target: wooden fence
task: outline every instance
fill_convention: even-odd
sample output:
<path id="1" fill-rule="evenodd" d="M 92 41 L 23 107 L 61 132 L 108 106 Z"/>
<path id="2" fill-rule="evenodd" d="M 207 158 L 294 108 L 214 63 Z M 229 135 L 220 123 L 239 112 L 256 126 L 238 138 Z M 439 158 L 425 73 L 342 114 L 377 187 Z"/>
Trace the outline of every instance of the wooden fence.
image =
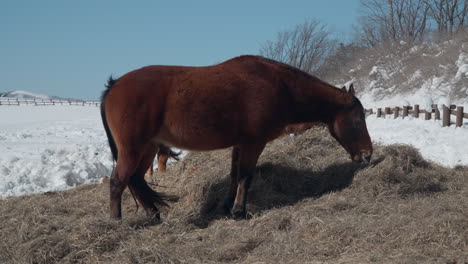
<path id="1" fill-rule="evenodd" d="M 399 107 L 393 107 L 377 108 L 376 112 L 372 109 L 366 109 L 366 114 L 371 115 L 376 114 L 377 118 L 391 116 L 394 118 L 402 117 L 403 118 L 407 117 L 410 115 L 414 118 L 420 118 L 420 114 L 424 114 L 424 120 L 431 120 L 432 118 L 436 120 L 442 120 L 442 126 L 446 127 L 451 125 L 451 117 L 452 115 L 456 117 L 455 121 L 455 125 L 459 127 L 463 126 L 463 118 L 468 119 L 468 113 L 464 113 L 464 107 L 462 106 L 450 105 L 448 108 L 445 104 L 441 106 L 442 110 L 442 119 L 441 117 L 441 113 L 437 105 L 433 104 L 431 110 L 420 109 L 419 105 Z"/>
<path id="2" fill-rule="evenodd" d="M 101 102 L 95 101 L 91 101 L 71 100 L 49 99 L 37 99 L 39 98 L 33 99 L 20 98 L 8 97 L 0 97 L 0 106 L 5 105 L 18 105 L 16 106 L 23 105 L 48 106 L 49 105 L 66 105 L 89 106 L 99 106 Z"/>

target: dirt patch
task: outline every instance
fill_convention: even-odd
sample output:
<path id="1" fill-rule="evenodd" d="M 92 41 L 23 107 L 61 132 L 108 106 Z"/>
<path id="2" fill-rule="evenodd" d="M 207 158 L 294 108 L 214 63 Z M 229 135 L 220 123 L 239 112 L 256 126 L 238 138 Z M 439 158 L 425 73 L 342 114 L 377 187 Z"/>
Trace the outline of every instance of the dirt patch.
<path id="1" fill-rule="evenodd" d="M 373 161 L 366 167 L 351 163 L 348 154 L 322 129 L 314 129 L 299 136 L 282 138 L 269 144 L 260 159 L 248 202 L 249 219 L 237 221 L 227 218 L 221 206 L 229 185 L 230 150 L 190 154 L 183 160 L 168 168 L 168 172 L 158 175 L 156 190 L 178 195 L 181 199 L 162 211 L 162 222 L 152 222 L 141 209 L 137 212 L 133 200 L 127 191 L 124 195 L 123 222 L 108 220 L 108 187 L 107 183 L 81 186 L 72 190 L 0 200 L 0 263 L 320 263 L 463 263 L 468 261 L 468 173 L 466 166 L 453 169 L 444 168 L 423 159 L 416 149 L 402 145 L 376 146 Z"/>

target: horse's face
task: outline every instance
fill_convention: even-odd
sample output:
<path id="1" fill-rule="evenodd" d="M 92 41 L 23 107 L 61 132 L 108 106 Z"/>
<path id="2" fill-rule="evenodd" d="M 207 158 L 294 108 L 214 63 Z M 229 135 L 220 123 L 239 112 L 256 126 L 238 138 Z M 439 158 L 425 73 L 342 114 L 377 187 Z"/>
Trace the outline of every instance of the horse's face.
<path id="1" fill-rule="evenodd" d="M 357 98 L 354 98 L 353 104 L 337 111 L 335 118 L 330 122 L 329 127 L 330 132 L 335 139 L 340 143 L 351 156 L 352 160 L 359 163 L 363 161 L 369 162 L 373 151 L 370 137 L 368 133 L 365 118 L 365 112 L 363 107 Z M 351 86 L 350 93 L 354 94 L 354 90 Z"/>

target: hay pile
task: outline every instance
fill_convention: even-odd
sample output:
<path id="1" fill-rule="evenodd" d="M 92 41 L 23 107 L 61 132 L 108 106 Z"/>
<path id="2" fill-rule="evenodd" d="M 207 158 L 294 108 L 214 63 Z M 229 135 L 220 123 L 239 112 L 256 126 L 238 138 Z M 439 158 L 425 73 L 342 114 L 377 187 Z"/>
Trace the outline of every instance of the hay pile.
<path id="1" fill-rule="evenodd" d="M 230 150 L 190 154 L 183 160 L 168 168 L 168 172 L 158 175 L 156 190 L 178 195 L 181 199 L 162 212 L 163 221 L 159 224 L 149 222 L 141 208 L 137 213 L 132 197 L 125 191 L 122 224 L 108 219 L 108 184 L 87 185 L 68 191 L 13 198 L 0 201 L 0 263 L 375 263 L 462 263 L 468 260 L 468 168 L 447 169 L 424 160 L 416 150 L 407 146 L 397 145 L 386 147 L 375 146 L 375 154 L 371 166 L 365 167 L 351 163 L 347 154 L 324 130 L 317 128 L 296 137 L 285 137 L 269 144 L 259 160 L 257 175 L 250 190 L 248 207 L 249 219 L 237 221 L 224 217 L 221 203 L 228 188 L 228 174 L 230 166 Z"/>

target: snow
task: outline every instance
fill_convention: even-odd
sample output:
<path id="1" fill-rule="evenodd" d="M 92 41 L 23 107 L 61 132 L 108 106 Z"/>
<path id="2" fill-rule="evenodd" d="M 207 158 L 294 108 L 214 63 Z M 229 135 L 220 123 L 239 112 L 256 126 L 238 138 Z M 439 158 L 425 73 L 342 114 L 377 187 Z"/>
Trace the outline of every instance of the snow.
<path id="1" fill-rule="evenodd" d="M 373 66 L 371 70 L 368 75 L 369 75 L 369 77 L 374 79 L 374 80 L 380 77 L 384 79 L 384 80 L 388 80 L 390 78 L 388 73 L 383 67 L 379 66 Z"/>
<path id="2" fill-rule="evenodd" d="M 6 93 L 4 96 L 7 97 L 23 98 L 28 99 L 36 98 L 41 99 L 50 99 L 52 98 L 46 95 L 38 94 L 37 94 L 26 91 L 20 90 L 16 90 L 18 91 L 14 91 Z"/>
<path id="3" fill-rule="evenodd" d="M 441 120 L 428 120 L 418 119 L 410 117 L 393 119 L 393 116 L 389 118 L 378 118 L 374 115 L 368 117 L 366 121 L 370 136 L 374 143 L 378 143 L 386 145 L 391 144 L 406 144 L 411 145 L 419 150 L 423 157 L 444 166 L 450 167 L 454 167 L 458 165 L 468 165 L 468 153 L 465 148 L 468 144 L 468 122 L 464 126 L 458 128 L 453 125 L 449 127 L 442 127 Z"/>
<path id="4" fill-rule="evenodd" d="M 0 199 L 7 197 L 35 193 L 68 189 L 85 183 L 98 182 L 105 176 L 109 176 L 113 165 L 110 152 L 100 118 L 99 107 L 93 106 L 32 106 L 22 105 L 20 106 L 0 106 L 0 185 Z M 450 127 L 442 128 L 440 121 L 430 121 L 403 119 L 386 119 L 369 116 L 367 120 L 368 129 L 373 141 L 384 145 L 398 143 L 410 144 L 420 150 L 423 156 L 444 166 L 453 167 L 459 165 L 468 165 L 468 153 L 466 149 L 468 142 L 468 122 L 461 128 Z M 383 106 L 383 102 L 366 102 L 376 105 Z M 420 96 L 419 102 L 424 102 Z M 398 99 L 403 102 L 404 97 Z"/>
<path id="5" fill-rule="evenodd" d="M 455 78 L 458 79 L 462 78 L 464 75 L 467 79 L 468 77 L 468 64 L 464 64 L 459 67 L 457 72 Z"/>
<path id="6" fill-rule="evenodd" d="M 431 90 L 426 87 L 422 87 L 413 91 L 409 93 L 399 94 L 392 96 L 388 96 L 385 98 L 377 101 L 374 99 L 375 95 L 371 93 L 367 93 L 358 95 L 365 108 L 374 108 L 372 109 L 380 108 L 400 106 L 412 106 L 419 103 L 421 109 L 427 109 L 428 104 L 432 102 L 439 105 L 439 108 L 442 105 L 450 105 L 454 104 L 458 106 L 464 106 L 465 109 L 468 109 L 468 101 L 466 98 L 462 100 L 451 100 L 445 97 L 441 97 L 441 94 Z"/>
<path id="7" fill-rule="evenodd" d="M 2 118 L 0 122 L 0 198 L 12 195 L 18 195 L 67 189 L 84 183 L 95 182 L 110 173 L 112 162 L 99 116 L 99 108 L 94 106 L 32 106 L 23 105 L 19 106 L 0 106 L 0 114 Z"/>
<path id="8" fill-rule="evenodd" d="M 464 53 L 461 53 L 455 63 L 458 68 L 457 72 L 455 76 L 455 79 L 459 79 L 463 77 L 468 78 L 468 54 Z"/>
<path id="9" fill-rule="evenodd" d="M 456 64 L 458 67 L 462 67 L 460 66 L 464 65 L 468 64 L 468 54 L 462 52 L 459 56 L 456 62 Z"/>

